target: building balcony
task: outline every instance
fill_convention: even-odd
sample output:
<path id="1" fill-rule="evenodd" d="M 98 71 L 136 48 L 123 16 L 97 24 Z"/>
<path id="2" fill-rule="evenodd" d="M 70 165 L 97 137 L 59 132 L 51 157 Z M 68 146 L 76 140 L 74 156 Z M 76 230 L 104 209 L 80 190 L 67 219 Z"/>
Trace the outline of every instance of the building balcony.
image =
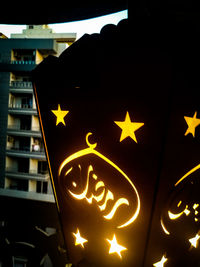
<path id="1" fill-rule="evenodd" d="M 11 81 L 10 84 L 10 92 L 13 93 L 33 93 L 32 82 L 15 81 L 14 81 Z"/>
<path id="2" fill-rule="evenodd" d="M 13 60 L 12 59 L 11 64 L 20 65 L 33 65 L 34 64 L 35 65 L 36 64 L 34 60 Z"/>
<path id="3" fill-rule="evenodd" d="M 26 128 L 24 125 L 24 127 L 17 124 L 10 124 L 9 126 L 8 124 L 7 130 L 7 134 L 10 135 L 18 136 L 31 137 L 39 137 L 41 138 L 42 134 L 41 136 L 40 128 L 38 127 L 31 127 L 31 128 L 27 126 Z"/>
<path id="4" fill-rule="evenodd" d="M 36 170 L 29 170 L 29 172 L 20 172 L 11 168 L 6 168 L 6 177 L 10 178 L 21 179 L 31 180 L 44 181 L 48 181 L 50 177 L 48 171 L 38 173 Z"/>
<path id="5" fill-rule="evenodd" d="M 0 196 L 11 197 L 25 199 L 39 201 L 51 203 L 55 203 L 55 199 L 53 194 L 47 194 L 24 191 L 21 191 L 12 189 L 8 189 L 0 188 Z"/>
<path id="6" fill-rule="evenodd" d="M 37 115 L 37 110 L 32 105 L 28 104 L 9 104 L 8 108 L 8 112 L 11 114 L 26 115 Z"/>
<path id="7" fill-rule="evenodd" d="M 44 148 L 39 148 L 37 151 L 32 148 L 31 150 L 30 147 L 19 147 L 21 148 L 16 147 L 6 148 L 6 155 L 9 156 L 13 157 L 28 158 L 38 159 L 42 160 L 46 160 L 46 156 L 44 150 Z"/>
<path id="8" fill-rule="evenodd" d="M 0 71 L 7 71 L 11 72 L 16 71 L 27 71 L 29 72 L 33 70 L 36 66 L 37 65 L 35 61 L 27 60 L 28 61 L 18 60 L 15 60 L 11 61 L 5 61 L 0 63 Z"/>

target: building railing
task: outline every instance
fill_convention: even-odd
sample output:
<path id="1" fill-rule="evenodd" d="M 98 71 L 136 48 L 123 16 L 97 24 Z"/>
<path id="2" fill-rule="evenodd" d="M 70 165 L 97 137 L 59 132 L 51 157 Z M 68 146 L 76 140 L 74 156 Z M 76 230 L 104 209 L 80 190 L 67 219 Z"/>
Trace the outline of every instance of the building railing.
<path id="1" fill-rule="evenodd" d="M 21 81 L 11 81 L 10 83 L 10 87 L 13 88 L 24 88 L 22 89 L 28 88 L 32 89 L 32 82 L 28 82 L 27 80 L 27 82 Z"/>
<path id="2" fill-rule="evenodd" d="M 35 61 L 31 60 L 13 60 L 12 59 L 11 64 L 20 65 L 31 65 L 36 64 Z"/>
<path id="3" fill-rule="evenodd" d="M 31 115 L 35 115 L 39 114 L 37 113 L 37 109 L 33 107 L 34 108 L 28 108 L 30 107 L 26 108 L 14 107 L 9 107 L 8 110 L 9 113 L 12 114 L 18 114 Z"/>
<path id="4" fill-rule="evenodd" d="M 28 104 L 14 103 L 9 103 L 8 107 L 10 108 L 19 109 L 34 109 L 32 104 Z"/>
<path id="5" fill-rule="evenodd" d="M 31 127 L 27 125 L 11 124 L 10 123 L 7 127 L 7 129 L 12 130 L 27 131 L 29 131 L 40 132 L 40 128 L 39 126 L 37 127 L 38 126 L 33 127 L 33 126 Z"/>
<path id="6" fill-rule="evenodd" d="M 44 160 L 46 160 L 46 156 L 44 150 L 41 149 L 40 151 L 31 151 L 30 149 L 26 149 L 22 148 L 18 149 L 14 148 L 15 149 L 9 148 L 7 148 L 6 151 L 6 155 L 8 156 L 15 157 L 19 157 L 34 158 Z"/>
<path id="7" fill-rule="evenodd" d="M 45 151 L 43 147 L 36 148 L 38 149 L 36 150 L 33 145 L 31 149 L 29 146 L 24 146 L 22 147 L 7 147 L 7 151 L 11 151 L 22 152 L 32 152 L 36 154 L 39 153 L 44 153 Z"/>
<path id="8" fill-rule="evenodd" d="M 20 171 L 10 167 L 7 167 L 6 170 L 6 172 L 12 173 L 16 173 L 26 175 L 42 176 L 49 176 L 49 174 L 48 170 L 42 171 L 32 170 L 24 171 Z"/>

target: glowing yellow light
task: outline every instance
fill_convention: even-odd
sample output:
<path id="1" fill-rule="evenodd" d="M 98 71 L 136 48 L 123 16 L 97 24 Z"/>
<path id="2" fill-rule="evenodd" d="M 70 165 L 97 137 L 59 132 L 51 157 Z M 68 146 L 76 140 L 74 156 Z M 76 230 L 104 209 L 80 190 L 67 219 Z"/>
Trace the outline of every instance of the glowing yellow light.
<path id="1" fill-rule="evenodd" d="M 103 198 L 105 194 L 105 188 L 103 188 L 103 190 L 101 194 L 96 196 L 94 196 L 94 199 L 98 202 L 100 202 Z"/>
<path id="2" fill-rule="evenodd" d="M 169 211 L 168 212 L 169 218 L 172 220 L 174 220 L 180 217 L 183 213 L 183 212 L 176 214 L 174 214 Z"/>
<path id="3" fill-rule="evenodd" d="M 116 253 L 118 254 L 120 258 L 122 258 L 121 253 L 122 251 L 127 250 L 127 248 L 122 246 L 118 244 L 115 234 L 114 233 L 113 238 L 112 240 L 106 239 L 110 244 L 109 254 Z"/>
<path id="4" fill-rule="evenodd" d="M 188 135 L 190 132 L 193 136 L 194 138 L 195 136 L 195 129 L 199 124 L 200 126 L 200 119 L 196 118 L 197 114 L 197 113 L 196 111 L 193 117 L 190 117 L 184 116 L 184 120 L 185 119 L 188 126 L 187 131 L 186 129 L 185 135 Z"/>
<path id="5" fill-rule="evenodd" d="M 193 209 L 195 209 L 199 207 L 199 205 L 200 204 L 196 203 L 193 205 Z"/>
<path id="6" fill-rule="evenodd" d="M 98 177 L 94 174 L 92 176 L 96 181 Z"/>
<path id="7" fill-rule="evenodd" d="M 72 184 L 75 188 L 77 185 L 75 182 L 72 182 Z"/>
<path id="8" fill-rule="evenodd" d="M 179 201 L 178 205 L 177 203 L 177 207 L 179 207 L 181 205 L 182 201 Z"/>
<path id="9" fill-rule="evenodd" d="M 161 225 L 164 232 L 168 235 L 170 235 L 170 233 L 166 228 L 164 225 L 163 221 L 162 220 L 161 218 Z"/>
<path id="10" fill-rule="evenodd" d="M 100 181 L 96 184 L 95 189 L 98 190 L 100 188 L 105 186 L 104 182 L 102 181 Z"/>
<path id="11" fill-rule="evenodd" d="M 178 219 L 183 213 L 185 213 L 187 217 L 190 213 L 190 209 L 189 211 L 187 204 L 186 207 L 182 212 L 175 214 L 169 211 L 168 212 L 169 218 L 172 220 Z"/>
<path id="12" fill-rule="evenodd" d="M 124 198 L 121 198 L 117 200 L 113 207 L 111 211 L 108 215 L 102 216 L 107 219 L 112 219 L 115 213 L 115 212 L 120 205 L 124 204 L 129 205 L 129 204 L 128 200 Z"/>
<path id="13" fill-rule="evenodd" d="M 101 205 L 99 205 L 100 210 L 103 211 L 107 208 L 106 207 L 108 200 L 114 200 L 114 198 L 113 194 L 109 189 L 108 192 L 107 192 L 105 200 L 103 204 Z"/>
<path id="14" fill-rule="evenodd" d="M 81 237 L 79 230 L 80 229 L 77 229 L 77 233 L 75 234 L 74 232 L 73 234 L 75 237 L 75 246 L 80 245 L 84 248 L 84 243 L 89 241 L 85 239 L 86 238 Z"/>
<path id="15" fill-rule="evenodd" d="M 124 121 L 114 121 L 122 130 L 122 132 L 120 138 L 120 142 L 125 139 L 125 138 L 130 137 L 137 143 L 136 137 L 134 132 L 144 125 L 144 123 L 135 122 L 131 122 L 130 115 L 129 117 L 129 113 L 127 110 L 126 116 Z"/>
<path id="16" fill-rule="evenodd" d="M 93 199 L 94 199 L 98 202 L 100 202 L 103 198 L 105 194 L 105 189 L 104 187 L 102 193 L 100 193 L 100 195 L 95 196 L 97 195 L 92 194 L 90 198 L 86 197 L 88 191 L 89 185 L 89 175 L 92 170 L 93 172 L 93 168 L 91 164 L 88 169 L 88 172 L 86 186 L 84 191 L 80 194 L 76 194 L 68 190 L 71 195 L 76 198 L 80 200 L 85 198 L 88 202 L 90 204 L 91 204 Z M 128 200 L 124 198 L 121 198 L 117 200 L 113 206 L 113 207 L 109 214 L 103 216 L 104 218 L 109 220 L 112 219 L 118 207 L 124 204 L 129 205 L 129 204 Z M 105 210 L 107 205 L 108 200 L 114 200 L 114 196 L 112 192 L 109 189 L 108 191 L 103 204 L 97 206 L 99 207 L 101 211 Z M 98 181 L 95 187 L 96 190 L 100 188 L 105 186 L 103 181 Z M 94 179 L 94 176 L 96 181 L 98 178 L 97 176 L 93 174 L 92 176 Z M 72 168 L 71 168 L 65 173 L 68 174 L 71 170 Z"/>
<path id="17" fill-rule="evenodd" d="M 190 213 L 190 210 L 186 208 L 183 212 L 186 214 L 187 217 Z"/>
<path id="18" fill-rule="evenodd" d="M 74 168 L 71 167 L 70 169 L 66 171 L 65 176 L 69 174 L 72 170 Z"/>
<path id="19" fill-rule="evenodd" d="M 165 262 L 168 260 L 164 255 L 159 262 L 153 264 L 153 266 L 158 267 L 163 267 Z"/>
<path id="20" fill-rule="evenodd" d="M 196 248 L 197 246 L 198 240 L 200 239 L 200 235 L 198 234 L 196 234 L 196 236 L 190 239 L 189 238 L 189 242 L 190 242 L 192 246 Z"/>
<path id="21" fill-rule="evenodd" d="M 61 110 L 60 105 L 59 103 L 58 105 L 58 110 L 51 110 L 57 118 L 56 121 L 56 125 L 59 125 L 57 124 L 62 123 L 64 126 L 65 124 L 64 117 L 66 116 L 69 111 L 63 110 Z"/>
<path id="22" fill-rule="evenodd" d="M 175 185 L 176 186 L 182 181 L 186 178 L 191 174 L 200 168 L 200 164 L 198 164 L 198 165 L 185 174 L 182 178 L 179 179 Z"/>
<path id="23" fill-rule="evenodd" d="M 114 163 L 96 150 L 95 149 L 98 143 L 92 144 L 89 143 L 88 138 L 92 133 L 88 133 L 86 136 L 86 142 L 88 146 L 88 148 L 79 151 L 71 155 L 64 160 L 61 164 L 58 171 L 58 179 L 60 179 L 60 175 L 62 170 L 66 165 L 67 164 L 73 160 L 88 154 L 93 154 L 97 156 L 102 159 L 117 170 L 125 179 L 129 184 L 131 188 L 135 193 L 137 198 L 137 206 L 136 210 L 130 218 L 130 219 L 125 222 L 125 223 L 116 227 L 121 228 L 122 228 L 127 226 L 134 222 L 138 215 L 140 210 L 140 200 L 139 195 L 136 188 L 128 176 Z M 105 196 L 106 196 L 103 204 L 99 206 L 100 210 L 102 211 L 106 209 L 106 207 L 108 200 L 114 200 L 114 196 L 112 192 L 111 191 L 107 189 L 105 190 L 98 195 L 92 194 L 90 198 L 87 198 L 87 195 L 89 187 L 89 176 L 92 171 L 93 171 L 93 167 L 91 164 L 88 169 L 86 184 L 85 188 L 82 193 L 78 194 L 72 192 L 72 191 L 68 190 L 71 195 L 76 199 L 79 200 L 86 199 L 90 205 L 92 203 L 92 199 L 96 199 L 98 201 L 102 200 L 105 194 Z M 113 207 L 113 211 L 111 211 L 112 216 L 108 216 L 109 220 L 113 217 L 115 212 L 120 205 L 124 204 L 129 205 L 128 200 L 123 199 L 116 203 Z M 97 178 L 98 178 L 96 175 L 92 177 L 97 181 L 96 188 L 96 190 L 104 186 L 105 188 L 104 182 L 102 181 L 98 181 Z"/>

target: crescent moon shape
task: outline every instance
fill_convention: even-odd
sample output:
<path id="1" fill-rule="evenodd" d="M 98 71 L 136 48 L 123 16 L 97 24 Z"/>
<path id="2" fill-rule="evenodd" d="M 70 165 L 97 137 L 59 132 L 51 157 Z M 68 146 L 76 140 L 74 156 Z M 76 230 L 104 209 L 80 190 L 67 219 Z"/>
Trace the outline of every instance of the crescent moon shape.
<path id="1" fill-rule="evenodd" d="M 86 142 L 88 146 L 89 147 L 94 149 L 97 145 L 97 143 L 91 144 L 88 139 L 89 136 L 93 134 L 90 132 L 86 135 Z"/>

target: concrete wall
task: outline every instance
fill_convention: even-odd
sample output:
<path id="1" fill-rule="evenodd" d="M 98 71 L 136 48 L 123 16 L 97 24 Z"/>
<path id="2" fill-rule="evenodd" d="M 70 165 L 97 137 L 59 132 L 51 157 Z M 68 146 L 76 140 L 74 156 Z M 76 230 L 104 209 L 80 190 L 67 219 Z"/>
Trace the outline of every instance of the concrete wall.
<path id="1" fill-rule="evenodd" d="M 29 167 L 29 171 L 32 173 L 37 173 L 38 169 L 38 160 L 34 159 L 30 159 Z"/>
<path id="2" fill-rule="evenodd" d="M 38 116 L 34 116 L 33 114 L 31 124 L 31 129 L 34 131 L 36 131 L 40 129 L 39 125 L 39 121 Z M 35 108 L 35 100 L 34 98 L 33 105 Z"/>

